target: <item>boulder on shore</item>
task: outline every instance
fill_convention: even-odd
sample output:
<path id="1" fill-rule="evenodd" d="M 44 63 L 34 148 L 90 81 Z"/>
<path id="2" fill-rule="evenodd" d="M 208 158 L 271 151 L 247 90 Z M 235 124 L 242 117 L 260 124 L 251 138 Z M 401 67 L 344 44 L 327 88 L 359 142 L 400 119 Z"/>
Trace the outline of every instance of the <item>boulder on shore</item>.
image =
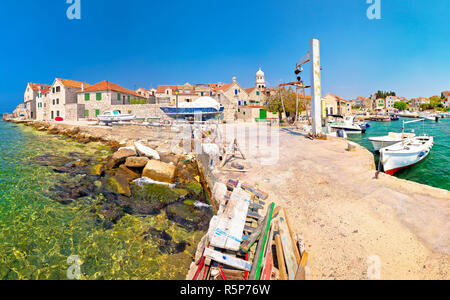
<path id="1" fill-rule="evenodd" d="M 126 159 L 125 166 L 135 168 L 141 168 L 146 166 L 149 160 L 149 158 L 145 157 L 138 157 L 132 156 L 134 157 L 127 157 Z"/>
<path id="2" fill-rule="evenodd" d="M 136 179 L 140 178 L 141 174 L 140 173 L 136 171 L 131 169 L 124 165 L 121 165 L 116 172 L 116 175 L 122 175 L 127 178 L 128 182 L 130 182 Z"/>
<path id="3" fill-rule="evenodd" d="M 116 161 L 119 161 L 128 157 L 135 156 L 137 155 L 136 150 L 134 147 L 122 147 L 115 153 L 114 154 L 112 158 Z"/>
<path id="4" fill-rule="evenodd" d="M 135 142 L 134 145 L 136 149 L 138 154 L 142 156 L 147 156 L 145 157 L 151 158 L 155 160 L 160 160 L 160 156 L 157 151 L 152 149 L 152 148 L 146 146 L 139 142 Z"/>
<path id="5" fill-rule="evenodd" d="M 173 183 L 175 182 L 176 170 L 176 166 L 158 161 L 156 160 L 150 160 L 145 167 L 142 176 L 145 177 L 158 181 L 163 182 L 169 183 Z"/>

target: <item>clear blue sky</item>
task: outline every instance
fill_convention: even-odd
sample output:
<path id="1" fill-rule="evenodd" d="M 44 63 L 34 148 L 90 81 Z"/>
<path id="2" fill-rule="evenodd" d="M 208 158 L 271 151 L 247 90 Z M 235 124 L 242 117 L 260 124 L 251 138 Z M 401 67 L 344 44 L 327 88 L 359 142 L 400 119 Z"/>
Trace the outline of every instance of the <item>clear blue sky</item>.
<path id="1" fill-rule="evenodd" d="M 321 39 L 323 94 L 330 92 L 349 98 L 368 95 L 378 89 L 393 90 L 406 97 L 431 96 L 450 89 L 450 0 L 381 0 L 382 20 L 369 20 L 366 16 L 367 0 L 337 0 L 238 1 L 234 0 L 156 1 L 81 0 L 82 20 L 68 20 L 66 16 L 66 0 L 12 0 L 2 2 L 0 10 L 1 49 L 0 64 L 0 112 L 11 111 L 22 99 L 27 81 L 51 84 L 55 76 L 94 83 L 106 79 L 128 88 L 141 87 L 155 87 L 160 84 L 227 82 L 235 75 L 244 87 L 253 86 L 258 65 L 262 64 L 269 86 L 295 79 L 293 72 L 295 63 L 307 52 L 312 37 Z"/>

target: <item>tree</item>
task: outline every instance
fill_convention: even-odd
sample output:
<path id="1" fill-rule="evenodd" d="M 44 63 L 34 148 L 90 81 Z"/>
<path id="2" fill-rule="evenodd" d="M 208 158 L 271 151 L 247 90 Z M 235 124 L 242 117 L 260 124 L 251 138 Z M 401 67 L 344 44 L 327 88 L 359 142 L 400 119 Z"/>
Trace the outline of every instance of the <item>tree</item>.
<path id="1" fill-rule="evenodd" d="M 377 99 L 386 99 L 386 97 L 391 96 L 396 96 L 396 93 L 394 91 L 390 91 L 390 92 L 378 90 L 375 94 Z"/>
<path id="2" fill-rule="evenodd" d="M 270 112 L 277 112 L 279 116 L 280 122 L 282 121 L 282 114 L 285 110 L 287 115 L 291 114 L 295 115 L 296 111 L 297 96 L 293 89 L 289 88 L 290 89 L 282 89 L 273 95 L 269 96 L 267 100 L 266 110 Z M 300 94 L 298 100 L 298 105 L 299 113 L 305 110 L 305 100 Z M 284 103 L 284 109 L 282 108 Z M 311 100 L 307 100 L 308 102 Z"/>
<path id="3" fill-rule="evenodd" d="M 407 109 L 407 103 L 403 101 L 398 101 L 394 103 L 394 108 L 399 109 L 397 110 L 403 111 Z"/>

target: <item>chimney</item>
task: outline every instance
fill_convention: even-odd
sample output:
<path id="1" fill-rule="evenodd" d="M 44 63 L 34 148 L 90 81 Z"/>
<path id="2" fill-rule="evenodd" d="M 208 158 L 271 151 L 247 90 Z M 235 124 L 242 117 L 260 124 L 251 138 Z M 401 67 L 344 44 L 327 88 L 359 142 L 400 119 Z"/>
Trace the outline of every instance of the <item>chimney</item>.
<path id="1" fill-rule="evenodd" d="M 236 83 L 236 79 L 237 80 L 236 76 L 233 76 L 232 79 L 233 83 Z"/>
<path id="2" fill-rule="evenodd" d="M 84 92 L 85 88 L 85 86 L 83 82 L 81 85 L 81 91 Z"/>

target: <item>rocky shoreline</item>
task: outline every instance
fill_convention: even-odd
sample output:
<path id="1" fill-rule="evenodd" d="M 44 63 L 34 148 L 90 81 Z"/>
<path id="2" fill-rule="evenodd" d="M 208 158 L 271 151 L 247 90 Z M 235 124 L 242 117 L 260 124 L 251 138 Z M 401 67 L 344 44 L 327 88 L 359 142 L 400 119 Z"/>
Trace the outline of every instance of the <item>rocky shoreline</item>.
<path id="1" fill-rule="evenodd" d="M 37 157 L 34 162 L 40 165 L 50 167 L 55 173 L 66 174 L 78 178 L 76 182 L 63 180 L 52 190 L 57 196 L 55 200 L 64 205 L 69 205 L 83 200 L 88 197 L 97 199 L 89 211 L 97 216 L 97 223 L 107 230 L 113 228 L 126 214 L 139 216 L 164 214 L 166 218 L 187 231 L 206 231 L 213 213 L 205 194 L 196 160 L 180 147 L 169 148 L 166 141 L 125 139 L 119 141 L 116 137 L 88 133 L 83 127 L 62 125 L 43 122 L 34 122 L 12 121 L 52 135 L 57 135 L 69 140 L 85 144 L 98 142 L 106 146 L 110 154 L 106 158 L 88 159 L 74 155 L 63 158 L 47 154 Z M 185 251 L 188 241 L 175 242 L 172 236 L 167 232 L 152 227 L 142 233 L 145 240 L 156 241 L 161 252 L 169 255 Z"/>

